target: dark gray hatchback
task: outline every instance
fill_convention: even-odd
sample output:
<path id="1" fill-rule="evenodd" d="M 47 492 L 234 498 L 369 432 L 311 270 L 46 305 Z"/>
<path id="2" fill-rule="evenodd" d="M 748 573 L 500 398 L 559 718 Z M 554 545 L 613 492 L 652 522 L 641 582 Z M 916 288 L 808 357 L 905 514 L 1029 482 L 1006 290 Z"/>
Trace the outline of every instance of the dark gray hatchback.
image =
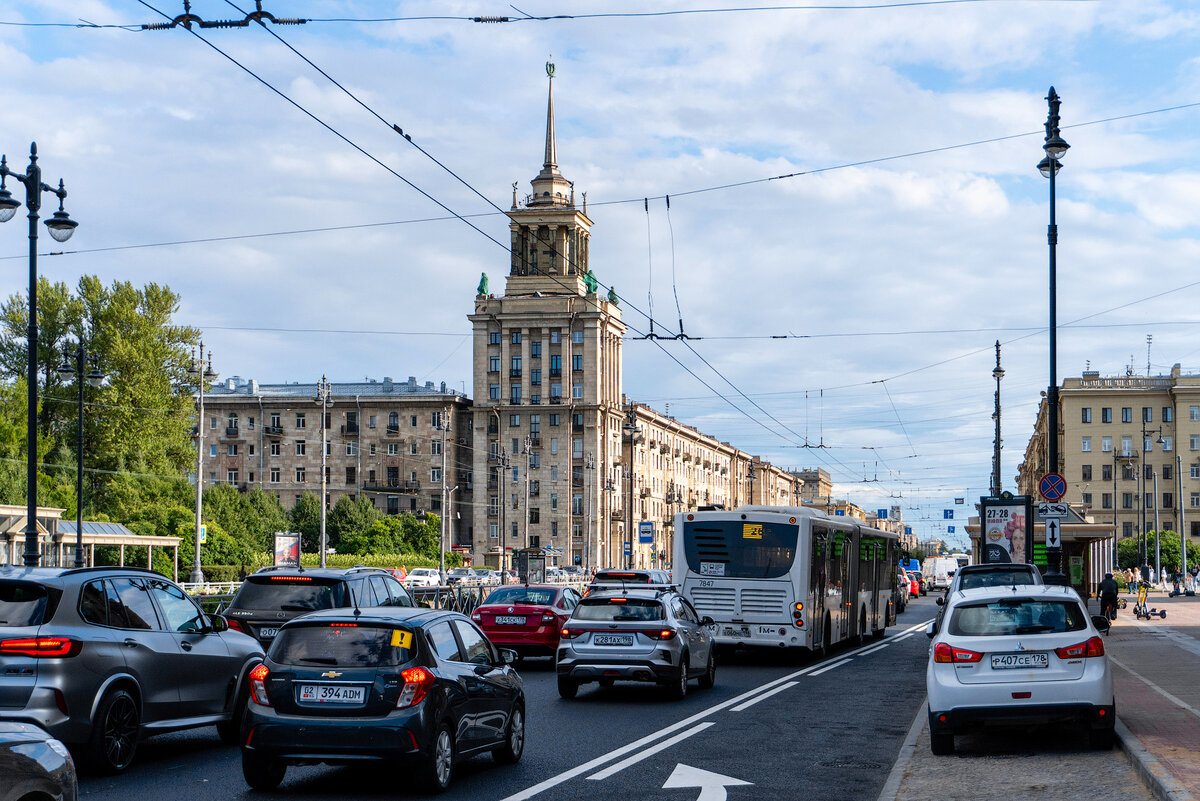
<path id="1" fill-rule="evenodd" d="M 109 567 L 71 569 L 0 566 L 0 719 L 38 724 L 58 740 L 81 748 L 88 761 L 101 772 L 120 772 L 131 764 L 139 739 L 148 735 L 214 724 L 225 741 L 235 742 L 248 689 L 248 672 L 262 660 L 263 652 L 254 639 L 230 630 L 221 615 L 205 615 L 183 590 L 163 575 L 145 569 Z"/>

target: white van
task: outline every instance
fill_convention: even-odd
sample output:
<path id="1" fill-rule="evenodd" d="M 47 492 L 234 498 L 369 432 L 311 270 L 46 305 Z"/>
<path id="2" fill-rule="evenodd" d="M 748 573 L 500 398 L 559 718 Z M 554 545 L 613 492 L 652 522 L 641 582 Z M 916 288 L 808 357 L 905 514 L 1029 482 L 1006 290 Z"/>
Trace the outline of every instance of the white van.
<path id="1" fill-rule="evenodd" d="M 944 590 L 949 588 L 954 573 L 959 567 L 958 561 L 952 557 L 928 557 L 923 562 L 921 571 L 926 580 L 927 586 L 931 589 L 937 589 Z"/>

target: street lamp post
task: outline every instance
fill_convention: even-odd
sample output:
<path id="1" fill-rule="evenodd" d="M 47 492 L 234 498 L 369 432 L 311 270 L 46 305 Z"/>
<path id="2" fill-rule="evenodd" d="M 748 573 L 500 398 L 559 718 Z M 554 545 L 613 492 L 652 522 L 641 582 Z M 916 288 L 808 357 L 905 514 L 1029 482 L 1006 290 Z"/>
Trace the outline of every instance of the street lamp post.
<path id="1" fill-rule="evenodd" d="M 4 186 L 10 176 L 25 187 L 26 196 L 25 205 L 28 210 L 29 268 L 29 289 L 27 361 L 27 513 L 23 562 L 25 566 L 33 567 L 38 565 L 40 557 L 37 526 L 37 415 L 38 375 L 37 352 L 38 338 L 37 315 L 37 248 L 39 212 L 42 192 L 54 194 L 59 200 L 59 209 L 44 223 L 56 242 L 66 242 L 79 224 L 70 218 L 63 208 L 63 201 L 67 195 L 61 178 L 57 189 L 41 182 L 42 171 L 37 162 L 37 145 L 31 143 L 29 166 L 24 174 L 13 172 L 8 168 L 5 156 L 0 155 L 0 223 L 10 220 L 21 205 Z"/>
<path id="2" fill-rule="evenodd" d="M 1155 537 L 1155 573 L 1156 579 L 1161 585 L 1163 581 L 1161 559 L 1161 537 L 1159 512 L 1160 508 L 1158 488 L 1158 478 L 1156 470 L 1153 477 L 1154 507 Z"/>
<path id="3" fill-rule="evenodd" d="M 446 579 L 445 558 L 449 505 L 453 490 L 447 491 L 448 478 L 446 472 L 447 461 L 446 452 L 446 437 L 449 421 L 449 407 L 443 407 L 439 421 L 438 429 L 441 433 L 441 453 L 442 459 L 441 480 L 442 512 L 441 516 L 439 558 L 439 573 L 441 581 L 445 583 Z"/>
<path id="4" fill-rule="evenodd" d="M 603 515 L 605 528 L 607 533 L 605 539 L 605 546 L 606 557 L 604 567 L 609 567 L 617 564 L 612 550 L 613 542 L 613 536 L 612 511 L 615 504 L 614 499 L 617 487 L 612 478 L 607 478 L 604 489 L 607 497 L 607 513 Z"/>
<path id="5" fill-rule="evenodd" d="M 1149 572 L 1147 547 L 1148 543 L 1148 534 L 1146 525 L 1145 483 L 1148 469 L 1154 476 L 1155 496 L 1157 496 L 1157 478 L 1147 460 L 1143 459 L 1140 471 L 1140 482 L 1139 501 L 1141 522 L 1139 536 L 1139 568 L 1143 581 L 1148 579 Z M 1161 426 L 1154 429 L 1148 429 L 1143 418 L 1141 451 L 1143 455 L 1149 452 L 1154 443 L 1150 442 L 1151 448 L 1147 447 L 1147 440 L 1150 433 L 1156 433 L 1157 437 L 1154 442 L 1158 444 L 1163 443 Z M 1155 503 L 1156 523 L 1156 533 L 1157 531 L 1157 503 Z"/>
<path id="6" fill-rule="evenodd" d="M 104 378 L 98 367 L 99 361 L 96 354 L 86 354 L 84 342 L 81 337 L 73 354 L 69 345 L 64 344 L 62 365 L 58 369 L 59 375 L 65 379 L 75 376 L 78 390 L 77 447 L 76 518 L 77 526 L 74 568 L 81 568 L 85 566 L 84 550 L 82 541 L 83 495 L 83 411 L 85 378 L 87 384 L 93 387 L 99 387 Z M 84 372 L 85 361 L 92 366 L 85 377 Z M 74 356 L 75 366 L 70 362 Z"/>
<path id="7" fill-rule="evenodd" d="M 524 487 L 522 534 L 523 532 L 523 545 L 526 549 L 530 547 L 529 530 L 530 514 L 529 510 L 531 485 L 530 484 L 530 475 L 532 442 L 530 436 L 525 436 L 521 447 L 525 456 Z"/>
<path id="8" fill-rule="evenodd" d="M 753 462 L 751 462 L 745 476 L 749 484 L 749 504 L 754 505 L 754 485 L 757 477 Z"/>
<path id="9" fill-rule="evenodd" d="M 327 535 L 326 531 L 327 501 L 327 408 L 335 403 L 331 400 L 332 386 L 324 374 L 317 387 L 315 402 L 321 406 L 321 497 L 320 501 L 319 562 L 321 568 L 326 568 Z"/>
<path id="10" fill-rule="evenodd" d="M 584 546 L 581 558 L 581 567 L 585 572 L 593 565 L 592 550 L 592 523 L 591 516 L 592 487 L 594 480 L 595 463 L 593 454 L 589 452 L 586 457 L 584 465 L 585 483 L 585 489 Z"/>
<path id="11" fill-rule="evenodd" d="M 1048 423 L 1049 473 L 1057 473 L 1059 468 L 1058 441 L 1058 394 L 1056 368 L 1056 250 L 1057 240 L 1055 180 L 1061 161 L 1070 146 L 1059 136 L 1059 109 L 1061 102 L 1054 88 L 1050 87 L 1047 98 L 1049 108 L 1044 145 L 1045 157 L 1038 165 L 1039 172 L 1049 179 L 1049 222 L 1047 235 L 1049 250 L 1049 360 Z M 1066 584 L 1067 580 L 1061 570 L 1062 546 L 1046 549 L 1048 570 L 1046 578 L 1048 584 Z"/>
<path id="12" fill-rule="evenodd" d="M 216 379 L 217 375 L 212 368 L 210 350 L 205 363 L 205 350 L 203 340 L 199 347 L 199 360 L 193 351 L 192 360 L 187 372 L 198 378 L 197 456 L 196 497 L 194 544 L 194 562 L 189 582 L 196 584 L 203 583 L 204 579 L 201 567 L 202 494 L 203 481 L 204 417 L 204 385 Z"/>
<path id="13" fill-rule="evenodd" d="M 1002 491 L 1001 468 L 1001 416 L 1000 383 L 1005 373 L 1000 364 L 1000 344 L 997 339 L 995 344 L 996 358 L 996 364 L 992 374 L 996 384 L 994 412 L 993 417 L 995 424 L 993 464 L 991 493 L 993 497 L 999 497 Z"/>

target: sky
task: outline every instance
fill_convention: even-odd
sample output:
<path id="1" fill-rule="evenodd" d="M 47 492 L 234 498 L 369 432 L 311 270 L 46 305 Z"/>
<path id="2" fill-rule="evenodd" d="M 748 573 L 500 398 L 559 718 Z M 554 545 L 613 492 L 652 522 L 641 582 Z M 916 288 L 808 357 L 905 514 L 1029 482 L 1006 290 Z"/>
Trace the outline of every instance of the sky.
<path id="1" fill-rule="evenodd" d="M 990 486 L 996 340 L 1002 357 L 1003 486 L 1011 491 L 1049 374 L 1048 181 L 1039 174 L 1049 86 L 1061 95 L 1062 136 L 1071 145 L 1056 181 L 1058 375 L 1200 372 L 1200 230 L 1196 218 L 1200 189 L 1200 13 L 1191 4 L 1138 0 L 1018 0 L 888 3 L 836 2 L 768 8 L 666 0 L 556 3 L 422 2 L 263 0 L 263 11 L 307 24 L 142 31 L 184 12 L 181 1 L 20 0 L 0 7 L 0 151 L 22 172 L 35 139 L 47 183 L 65 180 L 68 211 L 81 225 L 66 246 L 41 239 L 39 274 L 74 286 L 80 276 L 167 285 L 182 298 L 176 320 L 202 329 L 217 373 L 265 382 L 418 378 L 472 393 L 469 313 L 481 271 L 499 293 L 508 269 L 506 210 L 515 180 L 523 198 L 543 159 L 548 60 L 553 62 L 559 168 L 589 200 L 592 268 L 603 286 L 617 288 L 627 325 L 623 381 L 626 394 L 780 466 L 829 470 L 836 492 L 869 510 L 898 506 L 916 534 L 964 543 L 966 518 Z M 0 228 L 0 297 L 27 292 L 27 239 L 22 215 Z M 191 12 L 204 20 L 244 19 L 252 1 L 193 0 Z M 690 339 L 647 340 L 652 308 L 655 333 Z"/>

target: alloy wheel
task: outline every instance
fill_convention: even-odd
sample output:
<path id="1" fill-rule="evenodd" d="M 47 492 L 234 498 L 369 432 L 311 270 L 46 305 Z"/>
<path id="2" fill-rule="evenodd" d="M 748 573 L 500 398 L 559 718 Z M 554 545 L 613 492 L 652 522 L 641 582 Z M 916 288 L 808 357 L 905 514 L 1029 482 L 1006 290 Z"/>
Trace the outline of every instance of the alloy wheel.
<path id="1" fill-rule="evenodd" d="M 449 784 L 451 774 L 453 753 L 451 743 L 450 733 L 448 729 L 443 727 L 438 733 L 435 749 L 435 766 L 437 781 L 444 787 Z"/>
<path id="2" fill-rule="evenodd" d="M 116 698 L 109 708 L 104 722 L 103 739 L 105 754 L 109 763 L 113 768 L 120 769 L 128 765 L 132 759 L 138 728 L 138 715 L 133 700 L 126 695 Z"/>
<path id="3" fill-rule="evenodd" d="M 524 726 L 523 713 L 520 707 L 517 707 L 512 714 L 510 725 L 510 750 L 512 754 L 518 756 L 522 753 L 524 740 Z"/>

